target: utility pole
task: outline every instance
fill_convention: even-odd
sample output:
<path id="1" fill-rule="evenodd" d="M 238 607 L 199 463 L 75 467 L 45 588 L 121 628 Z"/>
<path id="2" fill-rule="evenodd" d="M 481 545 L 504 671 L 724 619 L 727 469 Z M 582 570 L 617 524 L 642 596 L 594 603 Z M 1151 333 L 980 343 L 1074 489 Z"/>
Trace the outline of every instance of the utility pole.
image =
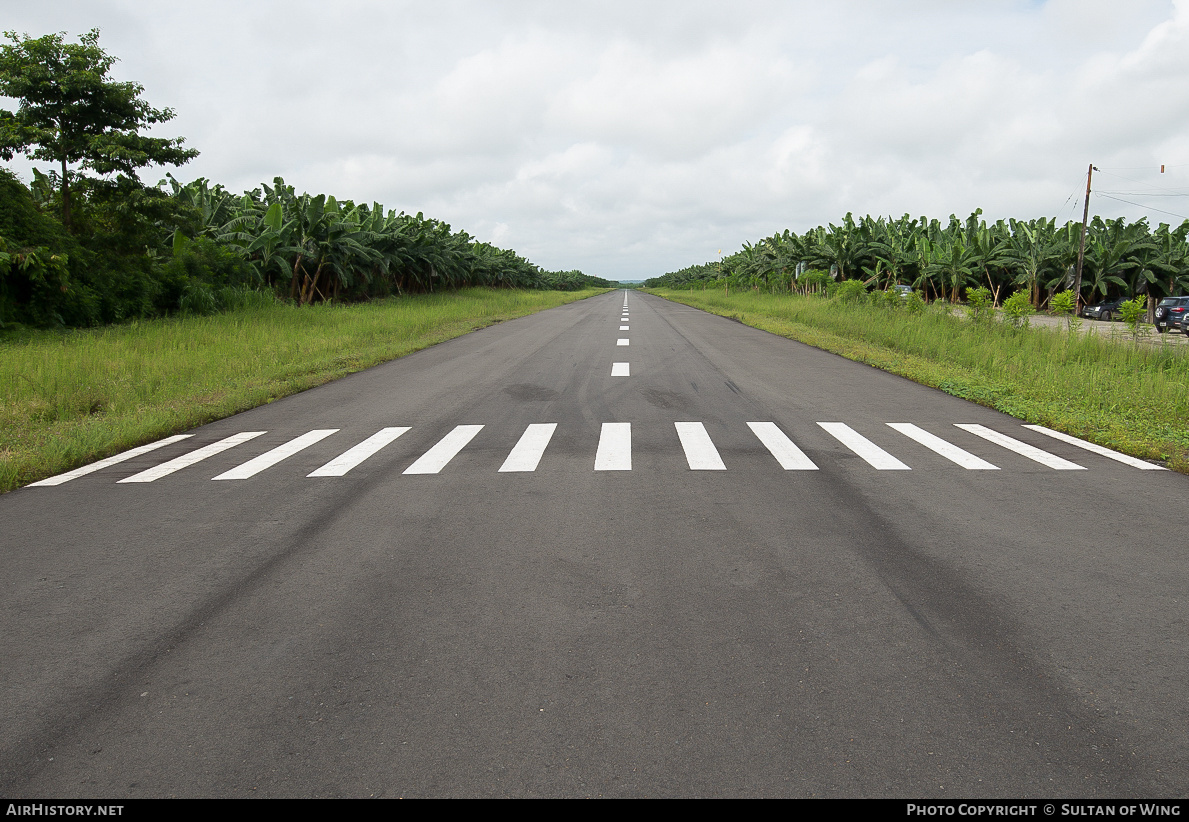
<path id="1" fill-rule="evenodd" d="M 1084 252 L 1088 221 L 1089 198 L 1091 189 L 1092 172 L 1096 170 L 1091 162 L 1088 169 L 1083 220 L 1076 270 L 1075 289 L 1075 298 L 1074 317 L 1078 316 L 1081 302 L 1080 288 L 1081 290 Z"/>

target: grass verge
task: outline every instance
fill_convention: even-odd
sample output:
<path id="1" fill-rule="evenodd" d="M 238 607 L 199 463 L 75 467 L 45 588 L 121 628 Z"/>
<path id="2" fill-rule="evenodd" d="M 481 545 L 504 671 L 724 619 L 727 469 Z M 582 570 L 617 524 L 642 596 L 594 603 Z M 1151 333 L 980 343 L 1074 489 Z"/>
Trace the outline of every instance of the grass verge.
<path id="1" fill-rule="evenodd" d="M 209 316 L 146 321 L 85 331 L 26 333 L 21 339 L 0 342 L 0 493 L 144 443 L 261 405 L 483 327 L 604 292 L 603 288 L 572 292 L 466 289 L 458 292 L 399 298 L 359 305 L 298 308 L 280 304 Z"/>
<path id="2" fill-rule="evenodd" d="M 918 315 L 895 309 L 785 294 L 650 289 L 649 292 L 862 362 L 1036 424 L 1040 424 L 1140 458 L 1163 461 L 1172 469 L 1189 474 L 1189 348 L 1182 346 L 1145 346 L 1045 328 L 1015 328 L 998 322 L 972 323 L 936 306 Z"/>

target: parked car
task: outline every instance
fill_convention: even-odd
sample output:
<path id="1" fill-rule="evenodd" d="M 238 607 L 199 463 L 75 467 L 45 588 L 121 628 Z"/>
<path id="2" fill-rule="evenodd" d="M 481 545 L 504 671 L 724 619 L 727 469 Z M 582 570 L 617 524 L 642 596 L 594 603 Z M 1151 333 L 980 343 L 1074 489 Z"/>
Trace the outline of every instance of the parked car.
<path id="1" fill-rule="evenodd" d="M 907 300 L 913 292 L 912 286 L 900 284 L 901 285 L 894 285 L 893 288 L 902 300 Z"/>
<path id="2" fill-rule="evenodd" d="M 1081 309 L 1080 316 L 1091 319 L 1106 321 L 1110 321 L 1118 316 L 1121 303 L 1125 302 L 1127 298 L 1118 298 L 1118 299 L 1102 302 L 1092 306 L 1086 306 Z"/>
<path id="3" fill-rule="evenodd" d="M 1155 325 L 1158 333 L 1164 333 L 1170 330 L 1183 330 L 1183 321 L 1189 308 L 1189 295 L 1179 297 L 1169 297 L 1161 300 L 1155 310 Z"/>

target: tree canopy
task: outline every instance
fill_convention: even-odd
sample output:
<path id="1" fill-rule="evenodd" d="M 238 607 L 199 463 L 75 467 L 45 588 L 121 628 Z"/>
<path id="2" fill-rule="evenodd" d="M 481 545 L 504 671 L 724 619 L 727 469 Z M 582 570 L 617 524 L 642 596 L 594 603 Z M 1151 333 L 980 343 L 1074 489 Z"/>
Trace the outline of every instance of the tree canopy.
<path id="1" fill-rule="evenodd" d="M 116 59 L 100 49 L 98 28 L 80 36 L 78 44 L 66 43 L 64 32 L 35 38 L 9 31 L 4 34 L 12 43 L 0 46 L 0 94 L 20 101 L 16 113 L 0 109 L 0 158 L 11 160 L 17 152 L 38 160 L 54 161 L 58 168 L 53 177 L 61 198 L 62 224 L 71 231 L 71 185 L 90 180 L 84 169 L 103 175 L 118 174 L 137 181 L 137 169 L 153 164 L 181 165 L 199 154 L 196 150 L 182 148 L 185 139 L 148 137 L 139 133 L 147 126 L 174 118 L 172 109 L 154 109 L 140 97 L 144 89 L 138 83 L 113 81 L 108 74 Z"/>

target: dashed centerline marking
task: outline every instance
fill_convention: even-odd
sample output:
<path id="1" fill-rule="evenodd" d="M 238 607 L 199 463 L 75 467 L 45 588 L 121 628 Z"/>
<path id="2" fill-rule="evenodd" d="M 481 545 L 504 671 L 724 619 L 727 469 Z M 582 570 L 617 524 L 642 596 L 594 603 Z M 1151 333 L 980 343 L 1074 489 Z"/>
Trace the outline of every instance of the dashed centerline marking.
<path id="1" fill-rule="evenodd" d="M 929 449 L 964 468 L 974 470 L 1000 470 L 996 466 L 910 423 L 887 423 L 888 426 L 909 437 Z"/>
<path id="2" fill-rule="evenodd" d="M 818 466 L 813 463 L 773 422 L 749 422 L 747 424 L 760 441 L 769 451 L 784 470 L 818 470 Z"/>
<path id="3" fill-rule="evenodd" d="M 331 435 L 335 433 L 340 429 L 317 429 L 289 441 L 243 464 L 212 478 L 212 480 L 236 480 L 247 479 Z"/>
<path id="4" fill-rule="evenodd" d="M 843 423 L 829 422 L 819 422 L 818 425 L 828 432 L 857 455 L 878 470 L 911 470 L 909 466 L 903 463 Z"/>
<path id="5" fill-rule="evenodd" d="M 676 422 L 674 424 L 689 466 L 690 470 L 725 470 L 725 466 L 716 448 L 701 422 Z"/>
<path id="6" fill-rule="evenodd" d="M 457 426 L 404 471 L 403 474 L 437 474 L 473 439 L 484 426 L 480 425 L 460 425 Z"/>
<path id="7" fill-rule="evenodd" d="M 309 477 L 337 477 L 342 476 L 408 431 L 410 427 L 386 427 L 329 462 L 307 475 Z"/>
<path id="8" fill-rule="evenodd" d="M 535 471 L 544 452 L 557 426 L 556 422 L 546 424 L 530 424 L 500 468 L 498 472 L 530 472 Z"/>
<path id="9" fill-rule="evenodd" d="M 152 482 L 156 480 L 199 462 L 266 433 L 265 431 L 255 431 L 238 433 L 126 478 L 118 481 L 121 483 L 139 483 Z"/>
<path id="10" fill-rule="evenodd" d="M 1084 467 L 1063 459 L 1026 443 L 977 424 L 954 424 L 959 428 L 1017 453 L 1027 458 L 1057 470 L 1085 470 Z"/>
<path id="11" fill-rule="evenodd" d="M 1100 455 L 1143 470 L 1169 470 L 1161 466 L 1152 464 L 1136 458 L 1112 450 L 1039 425 L 1024 425 L 1023 427 L 1043 434 Z"/>
<path id="12" fill-rule="evenodd" d="M 595 460 L 594 471 L 628 471 L 632 470 L 631 451 L 631 423 L 602 423 L 600 437 Z"/>
<path id="13" fill-rule="evenodd" d="M 612 366 L 611 376 L 615 377 L 620 376 L 627 377 L 625 376 L 630 376 L 630 367 L 628 362 L 615 362 Z"/>
<path id="14" fill-rule="evenodd" d="M 33 483 L 26 487 L 41 487 L 56 486 L 74 479 L 135 457 L 193 436 L 191 433 L 171 436 L 155 442 L 134 448 L 68 472 Z"/>

